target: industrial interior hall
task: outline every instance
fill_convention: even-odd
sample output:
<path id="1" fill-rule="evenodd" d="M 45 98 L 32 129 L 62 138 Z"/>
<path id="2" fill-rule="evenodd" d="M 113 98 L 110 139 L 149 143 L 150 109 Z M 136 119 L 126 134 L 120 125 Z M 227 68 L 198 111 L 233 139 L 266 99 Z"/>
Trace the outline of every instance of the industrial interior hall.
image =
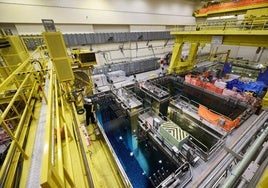
<path id="1" fill-rule="evenodd" d="M 111 1 L 69 0 L 0 0 L 0 188 L 62 188 L 66 187 L 89 188 L 268 188 L 268 183 L 268 43 L 268 0 L 115 0 Z"/>

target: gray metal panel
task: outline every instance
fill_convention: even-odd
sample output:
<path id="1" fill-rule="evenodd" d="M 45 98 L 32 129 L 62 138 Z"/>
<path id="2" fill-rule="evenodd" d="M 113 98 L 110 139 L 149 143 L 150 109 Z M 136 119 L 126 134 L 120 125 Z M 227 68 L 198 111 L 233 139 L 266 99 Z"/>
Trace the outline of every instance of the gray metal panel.
<path id="1" fill-rule="evenodd" d="M 140 36 L 141 36 L 141 32 L 134 32 L 132 33 L 131 34 L 131 41 L 137 41 Z"/>
<path id="2" fill-rule="evenodd" d="M 88 44 L 112 43 L 114 42 L 119 43 L 133 41 L 138 41 L 157 40 L 174 39 L 174 35 L 170 35 L 170 31 L 162 31 L 158 32 L 130 32 L 110 33 L 97 33 L 77 34 L 65 34 L 63 35 L 66 46 L 74 46 Z M 30 38 L 29 40 L 25 40 L 27 47 L 32 49 L 37 47 L 36 46 L 44 43 L 42 41 L 39 43 L 35 41 L 30 41 Z M 32 35 L 25 35 L 28 37 L 34 36 Z"/>
<path id="3" fill-rule="evenodd" d="M 93 35 L 95 43 L 102 43 L 103 42 L 102 39 L 103 38 L 102 35 L 103 37 L 102 33 L 96 33 Z"/>
<path id="4" fill-rule="evenodd" d="M 70 46 L 76 46 L 78 44 L 76 38 L 75 34 L 69 34 L 69 40 Z"/>
<path id="5" fill-rule="evenodd" d="M 137 60 L 139 61 L 135 61 L 133 62 L 134 66 L 134 73 L 138 73 L 140 70 L 140 65 L 142 61 L 143 60 Z"/>
<path id="6" fill-rule="evenodd" d="M 115 42 L 114 35 L 113 33 L 104 33 L 104 43 L 110 43 Z"/>
<path id="7" fill-rule="evenodd" d="M 129 62 L 127 62 L 123 64 L 124 69 L 123 67 L 123 69 L 126 73 L 126 75 L 130 75 L 129 66 Z"/>
<path id="8" fill-rule="evenodd" d="M 148 40 L 148 32 L 142 32 L 143 38 L 142 40 L 146 40 L 144 41 Z"/>
<path id="9" fill-rule="evenodd" d="M 148 32 L 147 35 L 147 40 L 153 40 L 154 38 L 154 33 L 150 32 Z"/>
<path id="10" fill-rule="evenodd" d="M 85 35 L 86 42 L 87 44 L 91 44 L 92 42 L 91 37 L 90 39 L 90 35 L 91 34 L 87 33 Z"/>
<path id="11" fill-rule="evenodd" d="M 64 34 L 64 38 L 66 46 L 72 46 L 71 42 L 70 38 L 71 40 L 71 35 L 67 34 Z"/>
<path id="12" fill-rule="evenodd" d="M 144 32 L 137 32 L 135 38 L 136 41 L 143 41 L 144 37 Z"/>
<path id="13" fill-rule="evenodd" d="M 133 41 L 132 36 L 133 35 L 129 32 L 127 32 L 125 33 L 127 41 Z"/>
<path id="14" fill-rule="evenodd" d="M 85 45 L 86 43 L 86 39 L 84 34 L 75 34 L 75 35 L 77 42 L 78 45 Z"/>
<path id="15" fill-rule="evenodd" d="M 113 33 L 114 38 L 114 42 L 123 42 L 127 41 L 126 33 L 125 32 L 122 32 L 118 33 Z"/>
<path id="16" fill-rule="evenodd" d="M 164 32 L 157 32 L 156 35 L 157 35 L 157 39 L 163 39 L 164 37 Z"/>
<path id="17" fill-rule="evenodd" d="M 84 33 L 80 34 L 80 42 L 83 42 L 80 44 L 84 45 L 88 44 L 86 39 L 86 35 L 87 34 Z"/>

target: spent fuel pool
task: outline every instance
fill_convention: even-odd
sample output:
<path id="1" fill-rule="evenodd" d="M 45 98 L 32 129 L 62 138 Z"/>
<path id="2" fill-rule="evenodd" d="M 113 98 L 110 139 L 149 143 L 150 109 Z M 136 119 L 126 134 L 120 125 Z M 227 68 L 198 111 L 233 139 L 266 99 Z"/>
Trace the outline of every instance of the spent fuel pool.
<path id="1" fill-rule="evenodd" d="M 142 140 L 138 141 L 135 129 L 133 132 L 131 129 L 131 124 L 129 120 L 126 116 L 118 117 L 111 108 L 108 105 L 104 108 L 102 108 L 96 112 L 97 117 L 103 128 L 117 156 L 129 179 L 131 183 L 134 188 L 144 188 L 155 187 L 163 181 L 167 177 L 179 167 L 174 163 L 164 154 L 162 150 L 158 148 L 155 144 L 148 140 Z"/>

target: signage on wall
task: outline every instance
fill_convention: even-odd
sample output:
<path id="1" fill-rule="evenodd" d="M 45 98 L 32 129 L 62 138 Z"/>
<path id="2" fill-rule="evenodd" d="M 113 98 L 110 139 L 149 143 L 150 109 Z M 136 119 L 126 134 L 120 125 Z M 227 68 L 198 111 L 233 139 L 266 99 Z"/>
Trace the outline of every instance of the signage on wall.
<path id="1" fill-rule="evenodd" d="M 46 32 L 56 32 L 56 28 L 53 20 L 51 19 L 42 19 L 42 22 Z"/>

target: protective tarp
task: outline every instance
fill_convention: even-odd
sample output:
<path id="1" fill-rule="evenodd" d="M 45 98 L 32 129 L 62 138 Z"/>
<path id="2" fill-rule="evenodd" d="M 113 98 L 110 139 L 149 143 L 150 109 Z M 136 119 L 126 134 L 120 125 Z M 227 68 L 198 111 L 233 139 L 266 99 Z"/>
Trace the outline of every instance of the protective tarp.
<path id="1" fill-rule="evenodd" d="M 238 92 L 243 92 L 244 84 L 245 83 L 237 79 L 234 79 L 225 83 L 228 83 L 226 84 L 226 88 L 231 90 L 235 87 L 236 88 Z"/>
<path id="2" fill-rule="evenodd" d="M 239 117 L 234 120 L 232 120 L 222 115 L 220 115 L 210 111 L 208 108 L 202 105 L 199 105 L 198 114 L 201 117 L 209 122 L 226 130 L 227 131 L 229 131 L 238 126 L 238 125 L 240 121 L 240 117 Z"/>
<path id="3" fill-rule="evenodd" d="M 267 87 L 262 81 L 258 81 L 256 82 L 252 82 L 244 84 L 244 92 L 246 91 L 250 91 L 254 92 L 258 94 L 261 94 L 264 88 Z"/>
<path id="4" fill-rule="evenodd" d="M 185 82 L 196 86 L 201 87 L 207 90 L 221 94 L 222 94 L 223 90 L 224 89 L 219 88 L 212 83 L 206 81 L 202 81 L 199 76 L 197 77 L 193 77 L 190 75 L 186 75 L 185 78 Z M 206 74 L 205 76 L 207 76 Z"/>
<path id="5" fill-rule="evenodd" d="M 263 82 L 259 81 L 255 82 L 251 82 L 245 83 L 237 79 L 235 79 L 231 81 L 228 81 L 226 86 L 227 88 L 232 90 L 235 86 L 236 90 L 237 91 L 242 93 L 245 92 L 255 92 L 257 94 L 261 94 L 261 93 L 265 87 L 267 87 Z"/>

